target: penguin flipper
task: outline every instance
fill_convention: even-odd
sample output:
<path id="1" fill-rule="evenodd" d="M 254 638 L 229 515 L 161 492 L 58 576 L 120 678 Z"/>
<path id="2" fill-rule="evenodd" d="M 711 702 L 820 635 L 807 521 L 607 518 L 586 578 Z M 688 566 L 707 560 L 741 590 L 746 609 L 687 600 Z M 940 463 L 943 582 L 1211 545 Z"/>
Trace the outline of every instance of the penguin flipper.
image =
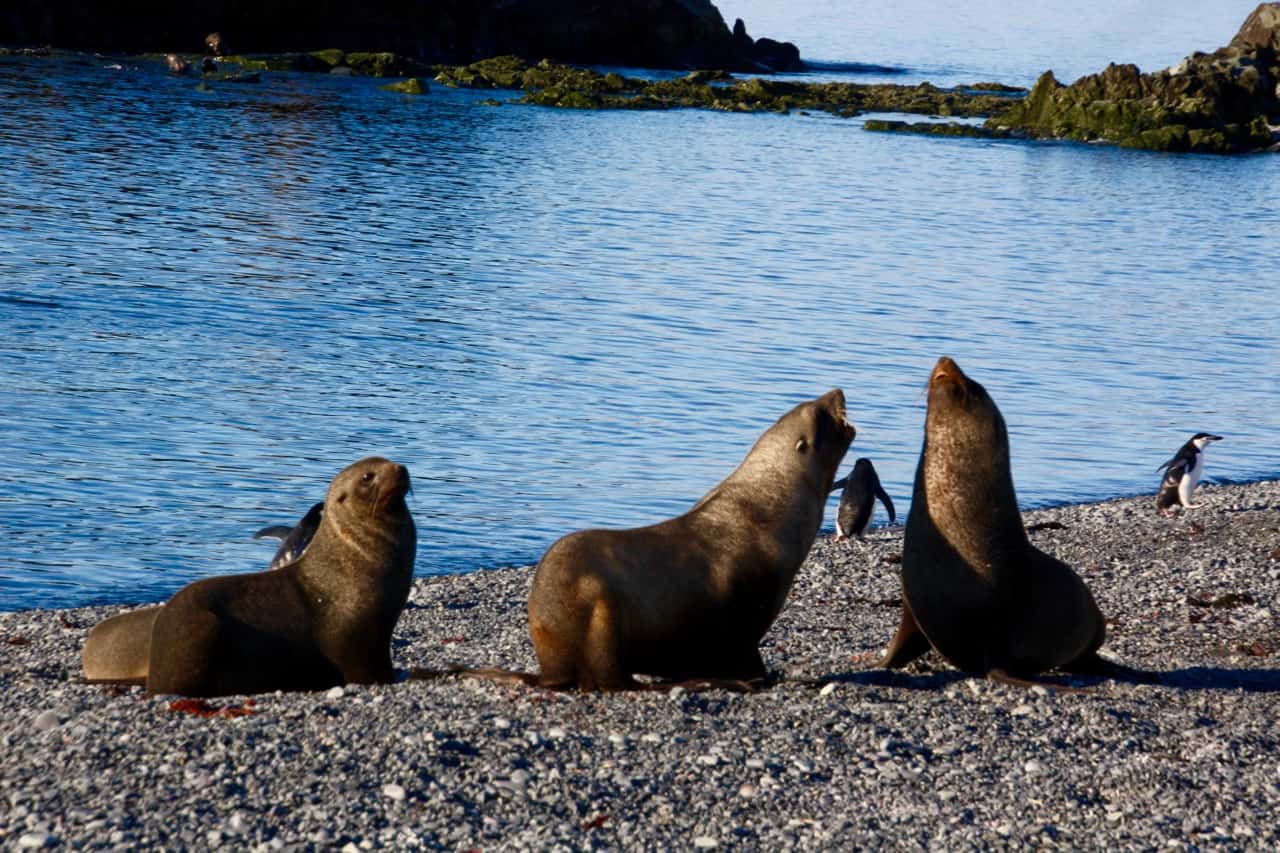
<path id="1" fill-rule="evenodd" d="M 838 490 L 842 490 L 847 484 L 850 478 L 846 476 L 846 477 L 834 482 L 831 488 L 831 491 L 834 492 Z"/>
<path id="2" fill-rule="evenodd" d="M 896 522 L 896 512 L 892 500 L 879 483 L 876 484 L 875 491 L 876 496 L 884 506 L 887 512 L 891 523 Z"/>
<path id="3" fill-rule="evenodd" d="M 289 536 L 294 528 L 288 525 L 272 525 L 261 529 L 253 534 L 253 539 L 271 538 L 283 540 Z"/>

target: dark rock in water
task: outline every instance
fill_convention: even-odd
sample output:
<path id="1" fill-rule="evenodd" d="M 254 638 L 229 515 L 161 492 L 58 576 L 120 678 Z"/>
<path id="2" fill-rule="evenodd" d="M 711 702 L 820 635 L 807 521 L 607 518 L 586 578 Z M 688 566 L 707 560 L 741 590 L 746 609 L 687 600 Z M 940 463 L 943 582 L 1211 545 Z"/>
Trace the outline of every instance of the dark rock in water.
<path id="1" fill-rule="evenodd" d="M 868 131 L 906 133 L 927 135 L 997 139 L 1013 138 L 1019 135 L 1011 130 L 954 122 L 916 122 L 912 123 L 891 120 L 867 119 L 864 123 L 864 129 Z"/>
<path id="2" fill-rule="evenodd" d="M 1230 43 L 1229 47 L 1250 51 L 1265 47 L 1280 55 L 1280 3 L 1261 3 L 1246 19 L 1240 30 Z"/>
<path id="3" fill-rule="evenodd" d="M 1061 86 L 1049 70 L 1043 74 L 1025 100 L 1003 115 L 988 122 L 990 128 L 1018 128 L 1035 137 L 1111 142 L 1126 147 L 1168 151 L 1231 153 L 1268 149 L 1280 141 L 1271 126 L 1280 123 L 1280 52 L 1280 3 L 1267 3 L 1254 10 L 1230 45 L 1210 53 L 1194 53 L 1173 68 L 1143 75 L 1135 65 L 1111 65 L 1099 73 L 1082 77 L 1070 86 Z"/>
<path id="4" fill-rule="evenodd" d="M 417 78 L 410 78 L 405 80 L 385 85 L 381 87 L 384 91 L 394 92 L 403 94 L 420 95 L 429 92 L 429 84 L 424 80 Z"/>
<path id="5" fill-rule="evenodd" d="M 468 63 L 484 57 L 512 53 L 532 61 L 547 56 L 570 62 L 668 68 L 725 68 L 731 70 L 791 70 L 801 66 L 796 47 L 766 39 L 736 38 L 711 0 L 479 0 L 370 0 L 364 3 L 299 3 L 294 0 L 204 0 L 194 9 L 183 4 L 137 3 L 105 3 L 98 0 L 9 0 L 0 14 L 0 44 L 50 43 L 59 47 L 130 53 L 200 51 L 217 56 L 228 54 L 228 43 L 243 55 L 282 53 L 304 54 L 323 44 L 347 44 L 377 53 L 393 53 L 423 63 Z M 210 26 L 218 26 L 218 32 L 206 35 Z"/>
<path id="6" fill-rule="evenodd" d="M 1008 109 L 1014 101 L 1002 95 L 976 94 L 940 89 L 931 85 L 905 86 L 885 84 L 807 83 L 756 78 L 736 79 L 722 72 L 695 72 L 680 79 L 644 80 L 543 61 L 532 67 L 516 56 L 503 56 L 464 66 L 441 68 L 434 79 L 447 86 L 486 89 L 524 89 L 520 103 L 579 109 L 652 109 L 697 108 L 736 112 L 789 112 L 793 110 L 820 111 L 847 117 L 870 111 L 977 117 L 991 116 Z"/>

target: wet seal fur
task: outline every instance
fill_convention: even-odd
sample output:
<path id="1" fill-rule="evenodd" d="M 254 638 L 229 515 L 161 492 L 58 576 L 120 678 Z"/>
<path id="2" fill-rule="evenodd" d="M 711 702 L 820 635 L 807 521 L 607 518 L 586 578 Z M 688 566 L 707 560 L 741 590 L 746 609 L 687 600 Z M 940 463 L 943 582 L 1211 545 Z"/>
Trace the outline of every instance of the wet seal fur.
<path id="1" fill-rule="evenodd" d="M 151 638 L 147 693 L 204 697 L 283 690 L 315 690 L 348 683 L 390 683 L 393 679 L 390 650 L 391 634 L 408 597 L 416 551 L 416 529 L 404 500 L 410 484 L 405 466 L 371 456 L 341 470 L 329 488 L 319 529 L 301 557 L 274 571 L 209 578 L 184 586 L 157 614 Z"/>
<path id="2" fill-rule="evenodd" d="M 1027 538 L 1014 491 L 1006 425 L 998 409 L 982 385 L 968 378 L 950 357 L 938 360 L 929 383 L 925 436 L 904 537 L 902 576 L 904 608 L 900 626 L 879 666 L 898 669 L 933 648 L 957 668 L 1014 683 L 1054 668 L 1093 672 L 1106 671 L 1110 665 L 1096 655 L 1105 637 L 1105 623 L 1087 586 L 1068 565 L 1036 549 Z"/>
<path id="3" fill-rule="evenodd" d="M 835 474 L 856 432 L 846 418 L 844 394 L 838 388 L 793 408 L 759 438 L 738 468 L 683 515 L 651 526 L 625 530 L 586 530 L 569 534 L 552 545 L 537 566 L 528 603 L 530 635 L 541 666 L 537 675 L 496 670 L 461 670 L 469 674 L 512 679 L 551 689 L 615 690 L 640 688 L 635 673 L 671 680 L 715 680 L 742 686 L 767 674 L 757 645 L 780 611 L 797 572 L 817 536 Z"/>

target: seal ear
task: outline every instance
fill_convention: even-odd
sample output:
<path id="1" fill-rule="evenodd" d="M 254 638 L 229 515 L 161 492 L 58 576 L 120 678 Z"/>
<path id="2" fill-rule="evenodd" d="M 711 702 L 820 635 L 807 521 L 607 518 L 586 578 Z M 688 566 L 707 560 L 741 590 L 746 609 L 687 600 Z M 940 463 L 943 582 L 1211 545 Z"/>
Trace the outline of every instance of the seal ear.
<path id="1" fill-rule="evenodd" d="M 796 441 L 795 448 L 796 452 L 802 453 L 806 452 L 809 446 L 809 443 L 806 438 L 802 437 Z"/>

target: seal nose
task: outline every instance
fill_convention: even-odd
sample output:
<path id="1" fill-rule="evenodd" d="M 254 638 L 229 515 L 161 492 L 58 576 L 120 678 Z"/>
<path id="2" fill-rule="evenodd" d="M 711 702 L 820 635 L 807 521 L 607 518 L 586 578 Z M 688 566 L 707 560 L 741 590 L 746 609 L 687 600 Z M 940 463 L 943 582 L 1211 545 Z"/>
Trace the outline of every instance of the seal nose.
<path id="1" fill-rule="evenodd" d="M 963 372 L 955 361 L 949 357 L 943 356 L 938 359 L 931 376 L 930 383 L 935 384 L 943 382 L 959 382 L 964 376 Z"/>

